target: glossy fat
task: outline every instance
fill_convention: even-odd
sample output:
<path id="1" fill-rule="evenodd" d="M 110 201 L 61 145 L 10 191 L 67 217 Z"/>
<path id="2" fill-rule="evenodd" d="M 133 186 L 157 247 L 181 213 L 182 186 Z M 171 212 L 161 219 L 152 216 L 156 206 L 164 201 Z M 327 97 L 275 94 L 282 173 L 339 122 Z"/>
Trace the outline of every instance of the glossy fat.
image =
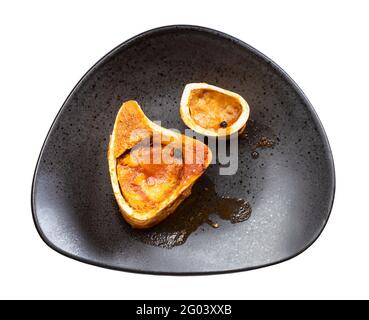
<path id="1" fill-rule="evenodd" d="M 199 150 L 200 144 L 186 145 L 182 147 L 164 146 L 141 146 L 124 155 L 117 160 L 117 172 L 119 184 L 124 197 L 131 207 L 138 211 L 146 211 L 155 208 L 169 196 L 176 193 L 179 187 L 192 176 L 201 174 L 205 169 L 205 163 L 208 157 L 207 150 Z M 196 149 L 198 153 L 195 153 Z"/>
<path id="2" fill-rule="evenodd" d="M 239 102 L 235 98 L 216 91 L 205 89 L 196 89 L 191 92 L 188 103 L 191 116 L 198 125 L 204 128 L 215 130 L 229 126 L 236 122 L 240 116 L 242 111 L 242 107 Z"/>

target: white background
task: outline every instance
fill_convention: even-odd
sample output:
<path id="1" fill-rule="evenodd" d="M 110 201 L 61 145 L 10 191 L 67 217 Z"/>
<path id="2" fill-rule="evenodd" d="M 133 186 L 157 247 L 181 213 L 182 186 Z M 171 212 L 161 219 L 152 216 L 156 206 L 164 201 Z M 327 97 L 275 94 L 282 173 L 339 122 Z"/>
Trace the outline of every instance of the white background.
<path id="1" fill-rule="evenodd" d="M 0 298 L 93 298 L 148 299 L 191 298 L 195 299 L 320 298 L 369 298 L 369 234 L 368 155 L 369 105 L 368 101 L 369 79 L 369 12 L 368 1 L 198 1 L 74 1 L 34 1 L 2 1 L 0 5 L 0 73 L 1 165 L 0 188 L 1 199 L 0 242 Z M 299 84 L 314 106 L 328 134 L 335 159 L 337 179 L 336 199 L 330 220 L 323 234 L 311 248 L 296 258 L 279 265 L 254 271 L 215 276 L 191 277 L 175 277 L 140 275 L 107 270 L 84 264 L 64 257 L 48 248 L 39 237 L 33 225 L 30 206 L 30 194 L 33 172 L 41 146 L 52 121 L 67 95 L 84 73 L 108 51 L 123 41 L 145 30 L 160 26 L 179 23 L 202 25 L 228 33 L 254 46 L 280 65 Z"/>

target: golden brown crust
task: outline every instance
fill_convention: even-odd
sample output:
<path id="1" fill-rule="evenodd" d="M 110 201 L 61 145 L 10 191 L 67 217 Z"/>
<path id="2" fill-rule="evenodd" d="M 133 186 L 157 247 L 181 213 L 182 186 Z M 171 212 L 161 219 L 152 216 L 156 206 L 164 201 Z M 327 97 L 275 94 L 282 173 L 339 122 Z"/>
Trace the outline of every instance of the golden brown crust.
<path id="1" fill-rule="evenodd" d="M 139 106 L 136 101 L 131 100 L 124 103 L 122 108 L 119 111 L 116 118 L 113 134 L 115 135 L 114 156 L 117 158 L 125 152 L 126 150 L 130 149 L 146 137 L 149 136 L 152 131 L 147 123 L 146 118 L 144 114 Z"/>
<path id="2" fill-rule="evenodd" d="M 145 116 L 137 102 L 133 101 L 128 101 L 122 105 L 117 115 L 112 135 L 110 141 L 108 154 L 109 168 L 113 190 L 119 209 L 125 220 L 135 228 L 148 228 L 158 223 L 163 220 L 175 210 L 184 199 L 190 195 L 191 187 L 206 169 L 211 161 L 212 157 L 210 149 L 205 145 L 200 142 L 185 136 L 161 127 L 153 123 Z M 202 161 L 201 163 L 192 165 L 184 163 L 181 173 L 183 176 L 180 181 L 174 192 L 168 194 L 152 207 L 144 210 L 137 210 L 131 206 L 123 194 L 121 189 L 125 187 L 124 183 L 119 186 L 117 163 L 120 156 L 135 146 L 147 136 L 147 131 L 150 135 L 159 133 L 164 137 L 166 141 L 184 144 L 184 153 L 193 153 L 195 149 L 203 150 L 204 154 L 202 160 L 196 152 L 196 161 Z"/>
<path id="3" fill-rule="evenodd" d="M 216 132 L 220 129 L 223 129 L 234 124 L 240 116 L 242 112 L 242 106 L 236 98 L 217 91 L 206 89 L 194 89 L 190 94 L 188 101 L 188 105 L 190 112 L 190 114 L 194 121 L 201 127 L 213 130 Z"/>

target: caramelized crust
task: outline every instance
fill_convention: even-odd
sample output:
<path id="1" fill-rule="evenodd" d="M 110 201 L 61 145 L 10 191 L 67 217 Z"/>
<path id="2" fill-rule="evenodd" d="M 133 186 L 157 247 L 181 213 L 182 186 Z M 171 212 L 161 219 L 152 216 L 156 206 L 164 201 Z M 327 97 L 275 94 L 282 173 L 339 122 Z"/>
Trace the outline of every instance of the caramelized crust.
<path id="1" fill-rule="evenodd" d="M 168 197 L 173 194 L 189 179 L 194 176 L 200 175 L 205 171 L 208 158 L 208 150 L 202 144 L 186 140 L 187 143 L 177 146 L 170 145 L 150 146 L 136 146 L 133 150 L 117 159 L 117 172 L 119 184 L 124 197 L 131 207 L 138 212 L 144 212 L 155 208 Z"/>
<path id="2" fill-rule="evenodd" d="M 120 211 L 125 219 L 132 227 L 141 229 L 151 227 L 159 223 L 175 211 L 182 201 L 190 195 L 192 186 L 210 164 L 212 157 L 211 150 L 201 142 L 164 128 L 149 120 L 145 115 L 136 101 L 126 101 L 119 109 L 109 143 L 108 156 L 109 169 L 113 191 Z M 161 136 L 160 142 L 156 142 L 155 138 Z"/>
<path id="3" fill-rule="evenodd" d="M 152 134 L 152 130 L 147 123 L 146 118 L 144 114 L 138 105 L 136 101 L 130 100 L 132 101 L 127 101 L 124 105 L 124 110 L 123 108 L 119 111 L 116 119 L 116 123 L 113 134 L 115 135 L 114 156 L 117 158 L 127 150 L 131 149 L 135 145 Z"/>
<path id="4" fill-rule="evenodd" d="M 215 91 L 207 89 L 196 89 L 191 92 L 188 102 L 188 105 L 191 116 L 195 122 L 197 124 L 202 127 L 216 131 L 220 128 L 225 128 L 230 126 L 237 121 L 240 116 L 242 111 L 242 107 L 238 101 L 234 97 Z"/>

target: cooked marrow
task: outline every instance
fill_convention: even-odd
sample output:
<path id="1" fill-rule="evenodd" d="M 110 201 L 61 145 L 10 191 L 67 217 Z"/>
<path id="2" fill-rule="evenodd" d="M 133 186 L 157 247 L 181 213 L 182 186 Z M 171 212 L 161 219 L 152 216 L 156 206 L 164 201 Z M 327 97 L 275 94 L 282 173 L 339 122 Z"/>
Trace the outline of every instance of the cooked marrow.
<path id="1" fill-rule="evenodd" d="M 249 107 L 246 101 L 239 95 L 233 92 L 214 86 L 203 83 L 191 83 L 186 86 L 182 95 L 180 107 L 181 116 L 186 125 L 193 130 L 208 136 L 228 136 L 235 132 L 241 133 L 244 129 L 249 116 Z"/>
<path id="2" fill-rule="evenodd" d="M 145 115 L 136 101 L 128 101 L 123 104 L 118 112 L 110 139 L 108 155 L 109 167 L 113 190 L 120 210 L 125 220 L 135 228 L 146 228 L 151 227 L 160 222 L 173 212 L 184 199 L 190 195 L 193 184 L 204 172 L 213 158 L 210 149 L 201 142 L 164 128 L 150 121 Z"/>

